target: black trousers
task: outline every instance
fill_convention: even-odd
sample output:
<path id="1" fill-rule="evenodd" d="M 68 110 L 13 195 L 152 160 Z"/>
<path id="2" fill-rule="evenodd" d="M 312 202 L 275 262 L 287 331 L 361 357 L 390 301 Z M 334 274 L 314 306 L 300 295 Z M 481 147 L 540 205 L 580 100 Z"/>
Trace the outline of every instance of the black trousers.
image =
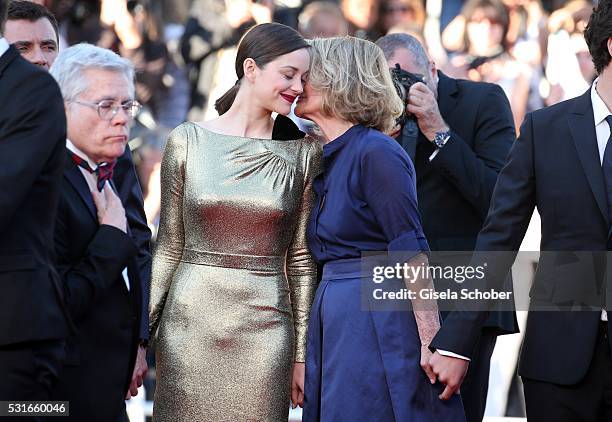
<path id="1" fill-rule="evenodd" d="M 0 401 L 50 401 L 51 391 L 59 379 L 65 354 L 65 340 L 55 340 L 34 341 L 5 346 L 0 346 Z M 2 418 L 3 422 L 13 420 L 19 422 L 41 421 L 45 418 L 20 416 L 13 418 Z"/>
<path id="2" fill-rule="evenodd" d="M 465 378 L 460 389 L 465 411 L 467 422 L 480 422 L 483 420 L 485 409 L 488 390 L 491 357 L 496 343 L 497 336 L 494 330 L 487 329 L 485 328 L 482 333 L 474 355 L 471 361 Z"/>
<path id="3" fill-rule="evenodd" d="M 595 352 L 585 378 L 575 385 L 567 386 L 555 384 L 523 378 L 527 418 L 529 422 L 612 422 L 612 360 L 606 324 L 601 322 Z M 556 353 L 563 352 L 551 350 L 550 353 Z"/>

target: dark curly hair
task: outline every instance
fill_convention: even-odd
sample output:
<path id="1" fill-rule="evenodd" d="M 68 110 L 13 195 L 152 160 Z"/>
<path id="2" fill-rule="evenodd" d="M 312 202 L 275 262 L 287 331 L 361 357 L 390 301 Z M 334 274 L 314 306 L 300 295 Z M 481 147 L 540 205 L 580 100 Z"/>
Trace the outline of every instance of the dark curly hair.
<path id="1" fill-rule="evenodd" d="M 612 0 L 600 0 L 599 4 L 593 11 L 584 34 L 596 71 L 599 74 L 608 66 L 611 60 L 611 55 L 608 46 L 608 41 L 612 36 Z"/>

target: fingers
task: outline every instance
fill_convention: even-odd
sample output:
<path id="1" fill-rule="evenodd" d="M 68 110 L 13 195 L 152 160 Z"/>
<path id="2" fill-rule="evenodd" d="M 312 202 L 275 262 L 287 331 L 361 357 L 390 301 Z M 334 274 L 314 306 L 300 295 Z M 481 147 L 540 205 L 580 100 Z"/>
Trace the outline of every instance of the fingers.
<path id="1" fill-rule="evenodd" d="M 447 384 L 443 392 L 439 397 L 442 400 L 449 400 L 455 393 L 458 389 L 458 387 Z"/>
<path id="2" fill-rule="evenodd" d="M 292 383 L 291 394 L 291 398 L 292 408 L 296 408 L 298 404 L 298 395 L 299 397 L 298 387 L 296 383 L 294 382 Z"/>
<path id="3" fill-rule="evenodd" d="M 427 95 L 431 93 L 430 89 L 425 84 L 421 82 L 417 82 L 411 86 L 409 92 L 410 96 L 415 95 L 421 94 L 423 95 Z"/>
<path id="4" fill-rule="evenodd" d="M 93 190 L 95 191 L 91 191 L 95 206 L 98 219 L 98 222 L 101 223 L 106 212 L 106 208 L 100 192 Z"/>
<path id="5" fill-rule="evenodd" d="M 432 366 L 428 363 L 422 363 L 421 366 L 423 370 L 427 376 L 431 384 L 435 384 L 437 377 L 433 370 Z"/>
<path id="6" fill-rule="evenodd" d="M 109 181 L 106 181 L 104 187 L 104 195 L 107 202 L 108 203 L 110 203 L 114 198 L 115 197 L 113 189 L 110 186 L 108 182 Z"/>
<path id="7" fill-rule="evenodd" d="M 130 393 L 132 397 L 134 397 L 138 395 L 138 387 L 135 382 L 130 385 Z"/>
<path id="8" fill-rule="evenodd" d="M 98 212 L 99 213 L 104 210 L 105 207 L 104 207 L 101 193 L 95 190 L 91 191 L 91 192 L 94 202 L 95 205 Z"/>

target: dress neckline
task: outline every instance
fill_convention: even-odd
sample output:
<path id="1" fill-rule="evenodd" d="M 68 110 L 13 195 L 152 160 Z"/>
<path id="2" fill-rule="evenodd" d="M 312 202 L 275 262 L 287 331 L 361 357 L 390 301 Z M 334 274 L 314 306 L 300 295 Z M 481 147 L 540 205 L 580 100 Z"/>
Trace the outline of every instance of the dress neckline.
<path id="1" fill-rule="evenodd" d="M 299 141 L 303 139 L 306 135 L 304 132 L 300 131 L 291 119 L 282 115 L 278 115 L 275 120 L 271 138 L 242 137 L 244 136 L 225 134 L 216 132 L 210 129 L 206 128 L 195 122 L 191 121 L 189 123 L 204 131 L 214 135 L 221 136 L 237 140 L 242 140 L 269 141 L 276 142 Z"/>

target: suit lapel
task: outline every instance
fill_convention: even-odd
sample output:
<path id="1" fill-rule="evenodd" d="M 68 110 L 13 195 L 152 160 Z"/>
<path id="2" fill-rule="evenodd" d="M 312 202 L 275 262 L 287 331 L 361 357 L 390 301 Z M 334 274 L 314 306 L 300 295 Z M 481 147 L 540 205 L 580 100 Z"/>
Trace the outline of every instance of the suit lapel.
<path id="1" fill-rule="evenodd" d="M 608 213 L 607 197 L 597 143 L 592 105 L 590 95 L 590 88 L 586 93 L 574 100 L 575 104 L 574 108 L 567 118 L 571 135 L 576 148 L 579 159 L 593 194 L 606 222 L 610 224 Z"/>
<path id="2" fill-rule="evenodd" d="M 454 111 L 458 100 L 458 92 L 457 81 L 448 77 L 438 70 L 438 105 L 442 116 L 446 121 L 450 114 Z"/>
<path id="3" fill-rule="evenodd" d="M 89 189 L 89 187 L 85 179 L 78 166 L 74 162 L 68 155 L 64 172 L 64 176 L 71 184 L 77 192 L 84 203 L 93 219 L 98 222 L 96 210 L 92 195 Z"/>

